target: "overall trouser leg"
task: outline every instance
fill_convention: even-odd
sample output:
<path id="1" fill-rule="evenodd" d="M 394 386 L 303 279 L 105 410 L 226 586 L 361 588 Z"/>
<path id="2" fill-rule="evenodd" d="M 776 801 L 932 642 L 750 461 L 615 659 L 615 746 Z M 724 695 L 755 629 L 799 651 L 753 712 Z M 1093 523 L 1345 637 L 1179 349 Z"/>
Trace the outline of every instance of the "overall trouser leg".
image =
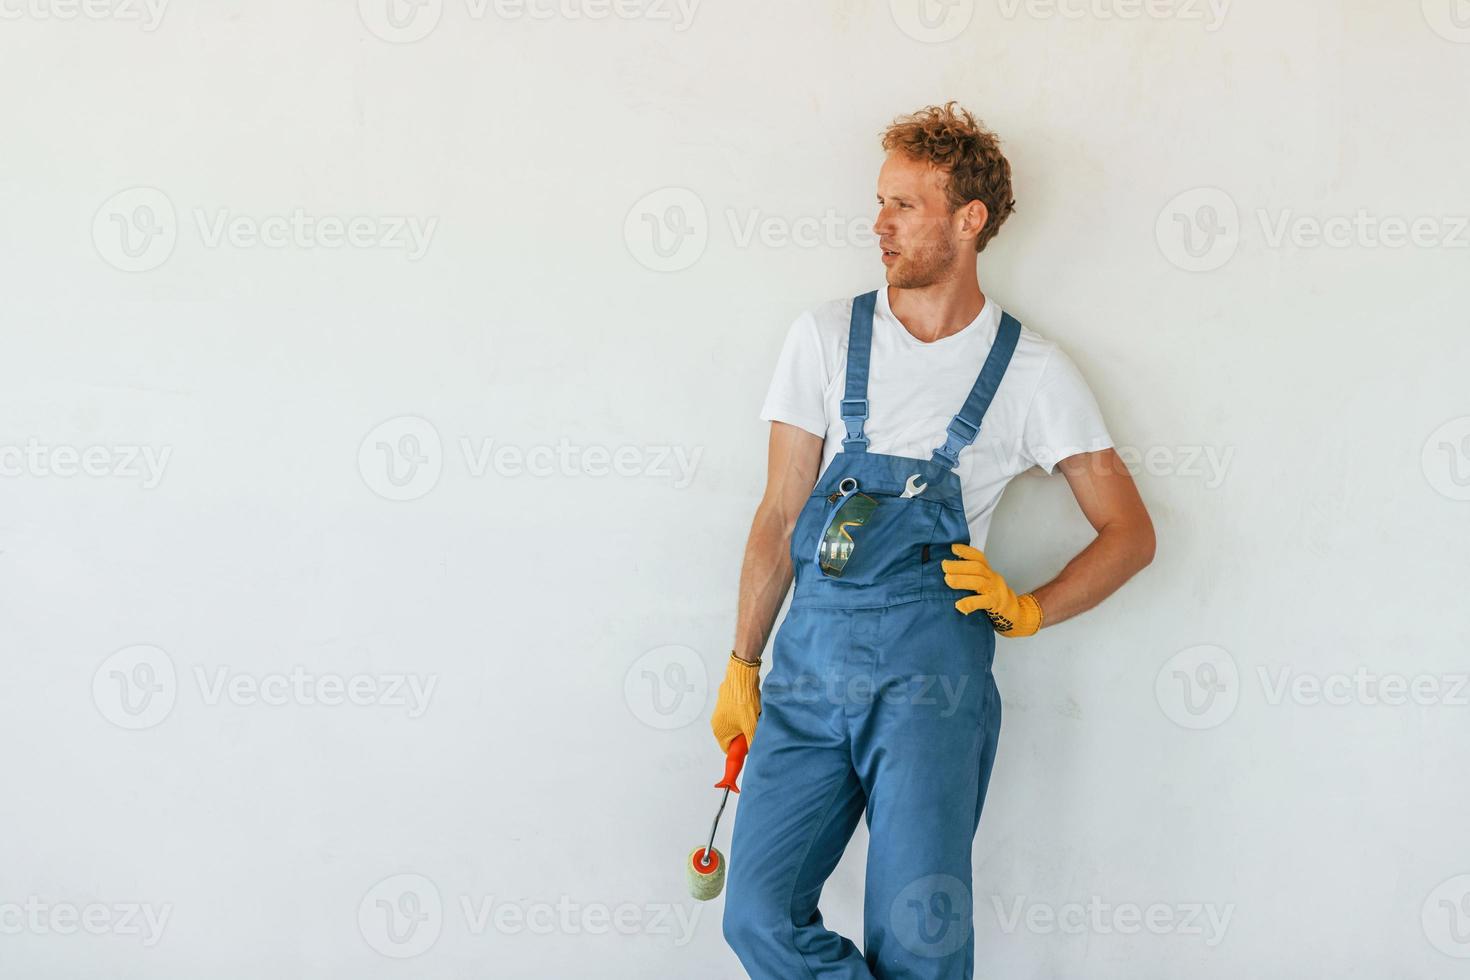
<path id="1" fill-rule="evenodd" d="M 864 948 L 869 968 L 876 980 L 971 980 L 973 965 L 972 849 L 999 735 L 1000 703 L 991 673 L 994 633 L 984 619 L 959 615 L 948 598 L 908 603 L 886 609 L 873 674 L 872 706 L 853 733 L 854 760 L 867 800 L 869 840 L 864 907 Z"/>
<path id="2" fill-rule="evenodd" d="M 832 695 L 846 684 L 840 665 L 848 622 L 841 612 L 792 610 L 776 636 L 775 665 L 764 683 L 762 716 L 746 762 L 731 846 L 723 933 L 753 980 L 873 980 L 862 954 L 851 941 L 826 928 L 817 906 L 822 887 L 835 868 L 865 808 L 866 798 L 853 765 L 840 697 Z"/>

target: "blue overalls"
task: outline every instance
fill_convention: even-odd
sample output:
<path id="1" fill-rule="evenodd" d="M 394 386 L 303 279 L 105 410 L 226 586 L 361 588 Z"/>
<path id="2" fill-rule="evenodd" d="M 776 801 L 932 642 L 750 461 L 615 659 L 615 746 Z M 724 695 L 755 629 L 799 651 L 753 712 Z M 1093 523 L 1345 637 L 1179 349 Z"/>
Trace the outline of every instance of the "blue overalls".
<path id="1" fill-rule="evenodd" d="M 953 557 L 949 544 L 970 540 L 956 468 L 960 451 L 972 443 L 1015 348 L 1021 325 L 1007 314 L 972 391 L 929 461 L 867 452 L 864 425 L 875 291 L 853 300 L 841 416 L 848 434 L 798 517 L 791 540 L 796 592 L 774 642 L 773 666 L 762 686 L 762 711 L 748 756 L 732 839 L 723 935 L 754 980 L 970 980 L 973 968 L 972 846 L 996 750 L 1002 708 L 991 672 L 996 634 L 986 615 L 962 615 L 953 606 L 960 593 L 945 584 L 941 561 Z M 865 810 L 870 834 L 864 901 L 864 951 L 823 925 L 817 899 Z M 853 551 L 839 578 L 824 573 L 816 560 L 822 533 L 850 480 L 878 503 L 867 523 L 852 530 Z"/>

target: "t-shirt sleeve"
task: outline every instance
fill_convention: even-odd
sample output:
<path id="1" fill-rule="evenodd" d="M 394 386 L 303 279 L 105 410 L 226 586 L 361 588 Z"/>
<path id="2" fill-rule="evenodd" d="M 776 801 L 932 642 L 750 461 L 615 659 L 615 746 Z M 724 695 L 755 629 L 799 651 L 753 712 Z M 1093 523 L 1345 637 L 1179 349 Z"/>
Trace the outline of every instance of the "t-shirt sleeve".
<path id="1" fill-rule="evenodd" d="M 1049 475 L 1060 460 L 1075 454 L 1102 450 L 1114 446 L 1093 393 L 1072 360 L 1060 348 L 1053 348 L 1043 369 L 1025 420 L 1021 447 L 1023 458 L 1030 464 L 1039 466 Z"/>
<path id="2" fill-rule="evenodd" d="M 827 431 L 825 392 L 828 381 L 815 319 L 808 311 L 799 316 L 790 327 L 779 357 L 760 415 L 763 420 L 786 422 L 824 438 Z"/>

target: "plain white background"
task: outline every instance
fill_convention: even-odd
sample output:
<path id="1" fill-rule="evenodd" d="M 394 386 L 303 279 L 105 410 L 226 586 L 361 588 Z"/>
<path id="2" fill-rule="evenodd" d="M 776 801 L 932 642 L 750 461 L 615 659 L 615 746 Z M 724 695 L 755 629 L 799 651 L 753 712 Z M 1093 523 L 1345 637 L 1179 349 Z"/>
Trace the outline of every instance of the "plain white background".
<path id="1" fill-rule="evenodd" d="M 0 731 L 6 747 L 0 825 L 0 972 L 9 977 L 741 977 L 719 933 L 721 908 L 687 899 L 680 868 L 714 813 L 721 760 L 706 723 L 732 636 L 737 570 L 765 468 L 760 403 L 785 329 L 800 309 L 879 286 L 882 266 L 868 237 L 882 127 L 898 114 L 953 97 L 1001 133 L 1014 169 L 1018 210 L 982 258 L 981 285 L 1078 361 L 1132 465 L 1159 532 L 1158 560 L 1101 608 L 1025 641 L 1001 641 L 995 670 L 1005 703 L 1000 750 L 975 850 L 977 977 L 1449 976 L 1470 952 L 1463 744 L 1470 729 L 1463 567 L 1470 540 L 1470 396 L 1466 396 L 1470 14 L 1458 0 L 1255 3 L 1000 0 L 670 4 L 361 3 L 3 0 L 0 304 Z M 1032 474 L 1011 485 L 991 532 L 990 558 L 1018 586 L 1039 585 L 1090 537 L 1062 478 Z M 864 835 L 861 829 L 821 904 L 830 925 L 859 935 Z"/>

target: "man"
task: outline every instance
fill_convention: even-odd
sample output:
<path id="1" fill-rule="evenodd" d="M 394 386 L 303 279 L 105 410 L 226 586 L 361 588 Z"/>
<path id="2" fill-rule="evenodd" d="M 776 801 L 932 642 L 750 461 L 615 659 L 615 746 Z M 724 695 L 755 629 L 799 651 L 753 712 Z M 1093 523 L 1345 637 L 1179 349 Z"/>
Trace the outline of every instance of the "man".
<path id="1" fill-rule="evenodd" d="M 951 102 L 898 119 L 884 133 L 875 225 L 888 281 L 883 289 L 827 304 L 796 319 L 787 338 L 761 416 L 771 423 L 768 482 L 750 533 L 741 574 L 735 645 L 711 723 L 723 751 L 741 734 L 750 746 L 731 847 L 724 928 L 726 938 L 755 980 L 914 978 L 968 980 L 973 970 L 971 852 L 999 735 L 1000 701 L 991 673 L 996 637 L 1023 638 L 1094 607 L 1153 559 L 1152 524 L 1082 377 L 1063 352 L 1004 312 L 980 291 L 975 259 L 1014 208 L 1009 168 L 995 136 Z M 1008 480 L 1031 466 L 1060 469 L 1097 536 L 1051 581 L 1019 595 L 981 551 L 991 516 Z M 864 902 L 864 950 L 823 926 L 817 897 L 864 813 L 870 832 Z M 792 579 L 796 592 L 777 636 L 763 701 L 759 683 L 760 655 Z"/>

